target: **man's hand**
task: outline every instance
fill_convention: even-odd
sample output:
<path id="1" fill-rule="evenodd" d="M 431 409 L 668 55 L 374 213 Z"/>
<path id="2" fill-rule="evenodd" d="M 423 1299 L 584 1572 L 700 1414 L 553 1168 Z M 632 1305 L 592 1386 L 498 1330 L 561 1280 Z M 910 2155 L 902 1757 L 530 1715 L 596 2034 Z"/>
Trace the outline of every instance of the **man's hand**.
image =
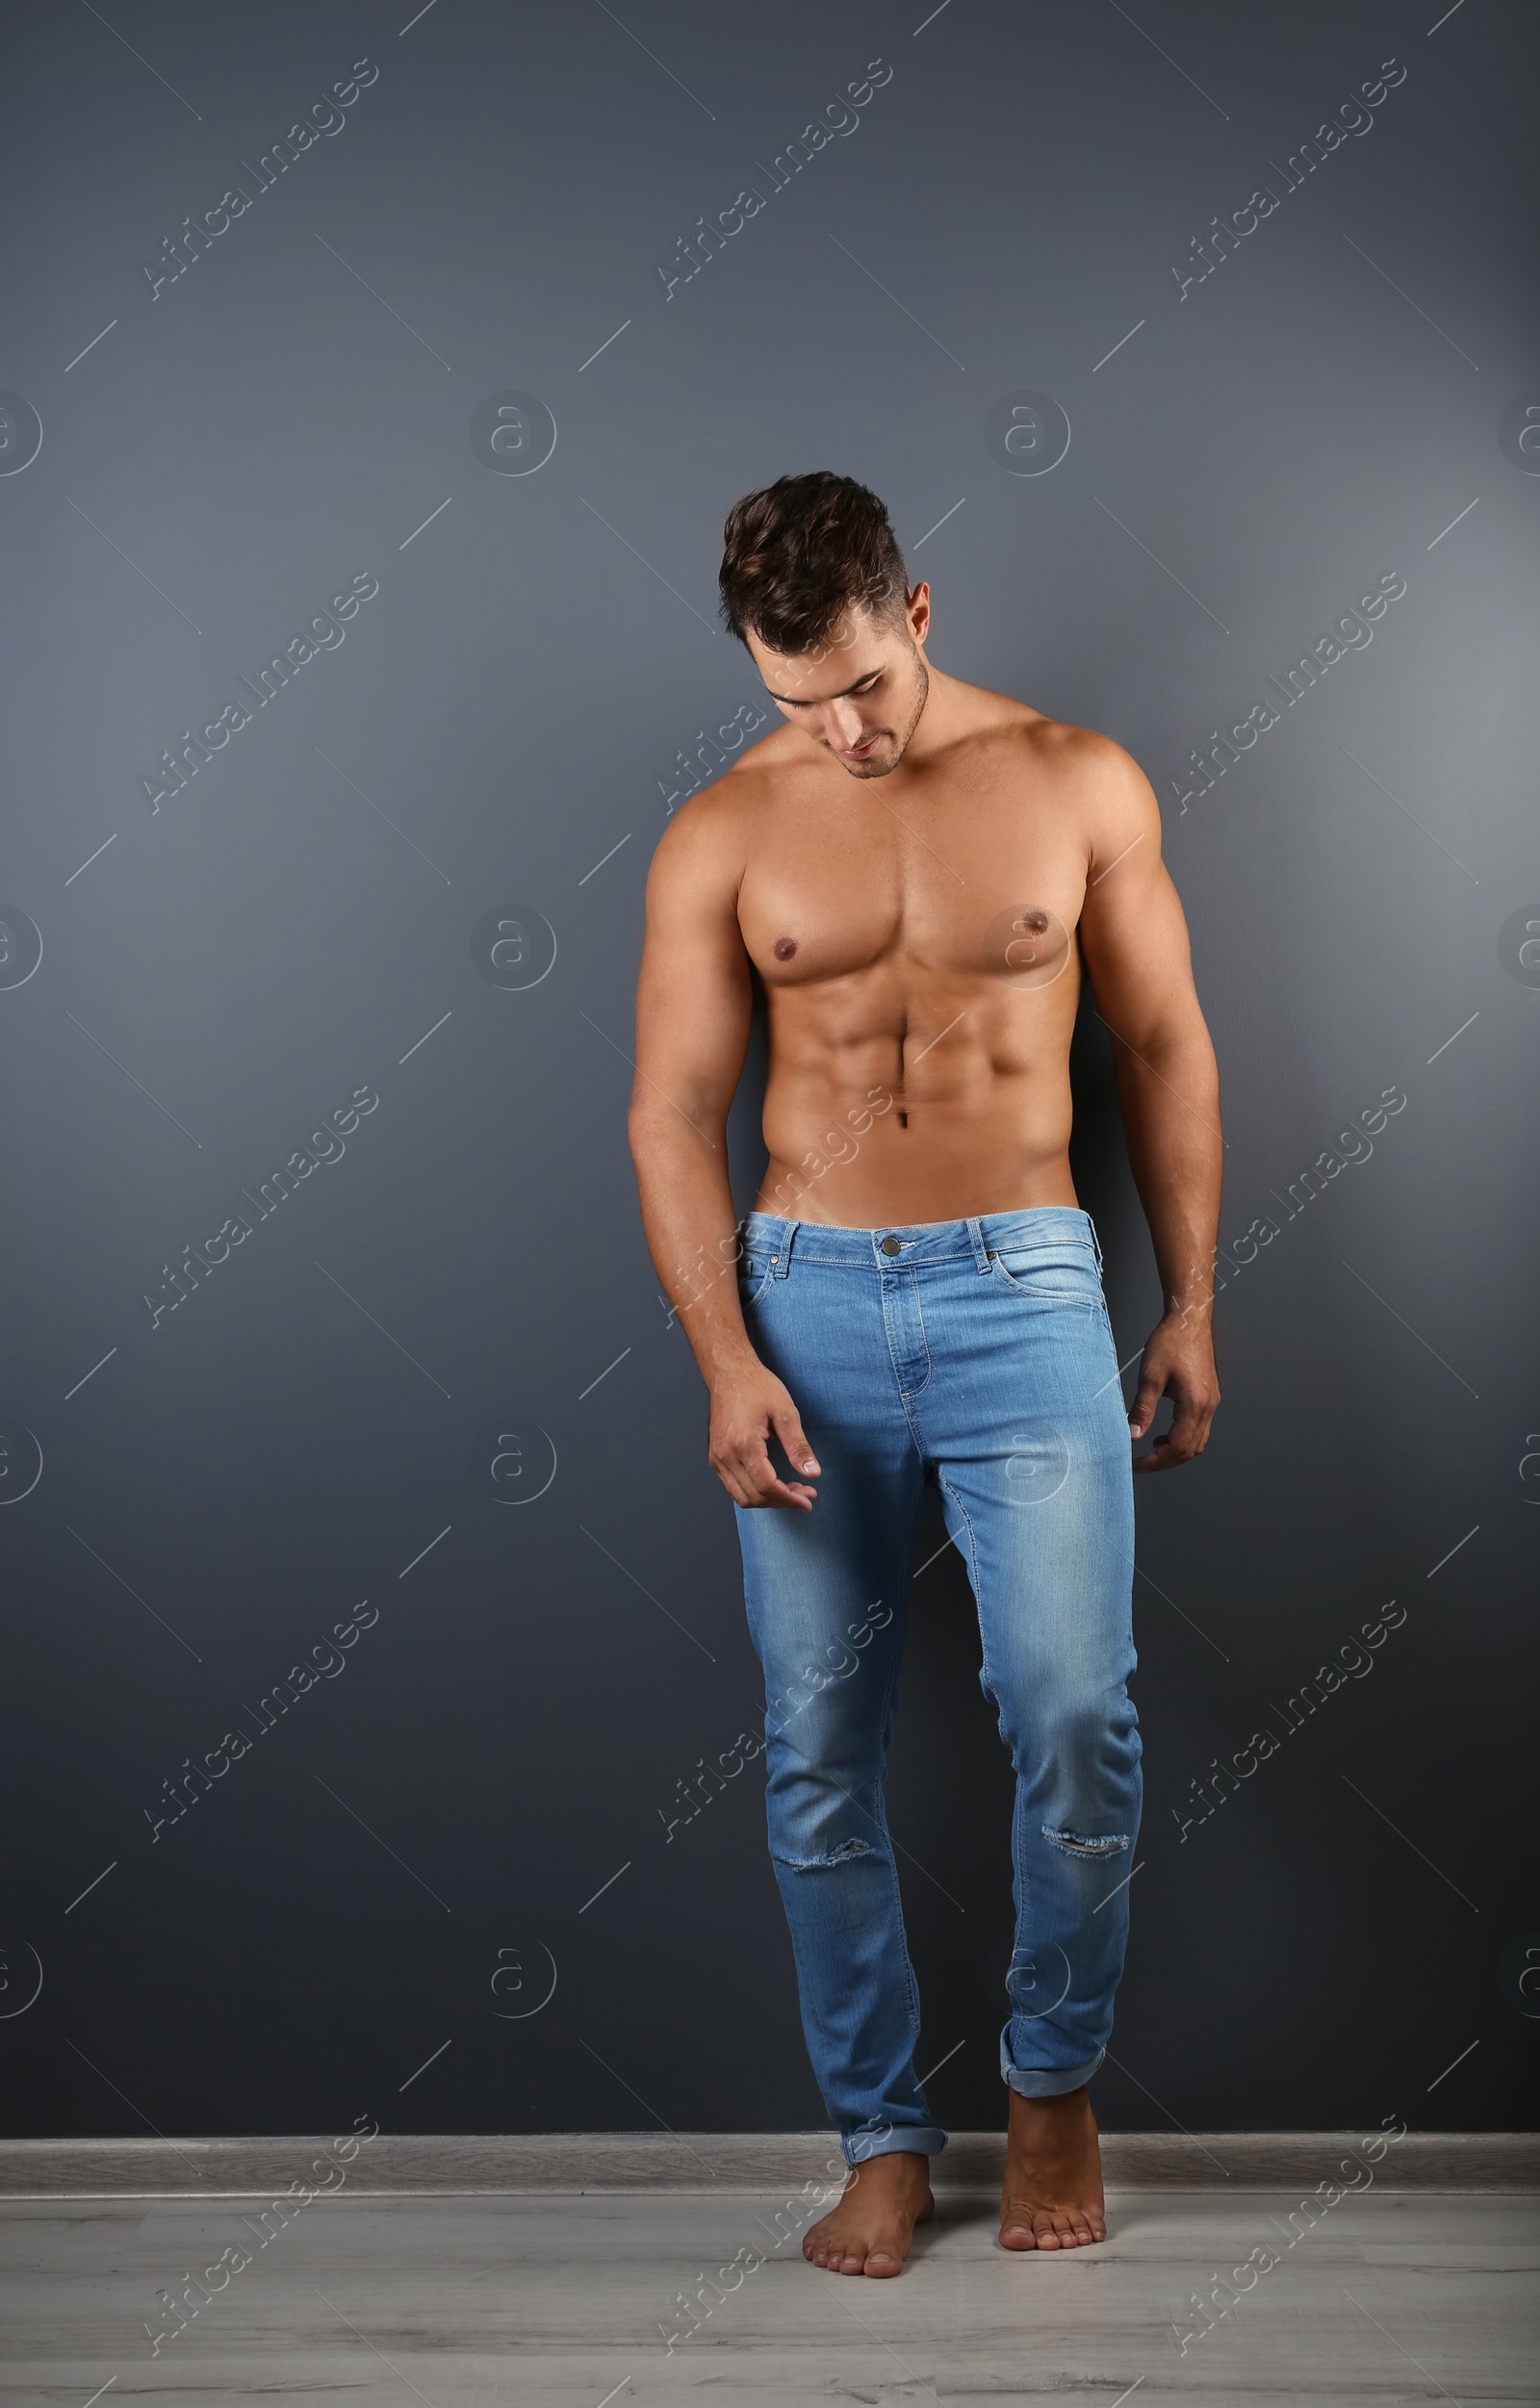
<path id="1" fill-rule="evenodd" d="M 1171 1396 L 1175 1414 L 1169 1430 L 1156 1440 L 1150 1452 L 1134 1458 L 1133 1470 L 1140 1473 L 1158 1472 L 1190 1461 L 1204 1450 L 1212 1420 L 1220 1400 L 1208 1315 L 1177 1310 L 1168 1313 L 1155 1329 L 1143 1349 L 1139 1388 L 1128 1419 L 1132 1438 L 1142 1438 L 1163 1396 Z"/>
<path id="2" fill-rule="evenodd" d="M 793 1469 L 816 1476 L 820 1469 L 803 1430 L 798 1412 L 784 1384 L 757 1361 L 739 1371 L 720 1376 L 711 1383 L 708 1460 L 736 1504 L 746 1507 L 783 1506 L 810 1512 L 817 1492 L 800 1481 L 782 1481 L 771 1461 L 767 1444 L 772 1433 L 779 1439 Z"/>

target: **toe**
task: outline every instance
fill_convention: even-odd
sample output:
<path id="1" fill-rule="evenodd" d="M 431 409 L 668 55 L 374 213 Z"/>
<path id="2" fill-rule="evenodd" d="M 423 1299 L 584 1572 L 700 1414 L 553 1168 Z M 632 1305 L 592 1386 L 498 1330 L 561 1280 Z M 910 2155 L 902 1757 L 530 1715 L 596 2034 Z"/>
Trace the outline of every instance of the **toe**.
<path id="1" fill-rule="evenodd" d="M 1029 2224 L 1018 2217 L 1013 2216 L 1002 2223 L 1000 2234 L 1001 2244 L 1009 2249 L 1027 2250 L 1036 2247 L 1036 2238 Z"/>
<path id="2" fill-rule="evenodd" d="M 871 2251 L 866 2258 L 863 2271 L 867 2276 L 875 2278 L 888 2278 L 896 2275 L 902 2271 L 902 2259 L 891 2249 L 882 2248 Z"/>

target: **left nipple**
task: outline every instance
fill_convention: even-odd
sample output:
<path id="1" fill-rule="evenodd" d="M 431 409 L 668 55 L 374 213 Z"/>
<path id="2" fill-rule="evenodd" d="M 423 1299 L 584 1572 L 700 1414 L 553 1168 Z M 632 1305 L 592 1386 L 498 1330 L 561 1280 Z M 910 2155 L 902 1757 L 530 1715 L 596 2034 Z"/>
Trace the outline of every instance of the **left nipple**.
<path id="1" fill-rule="evenodd" d="M 793 936 L 782 935 L 775 942 L 773 950 L 777 960 L 788 961 L 797 953 L 797 941 Z"/>

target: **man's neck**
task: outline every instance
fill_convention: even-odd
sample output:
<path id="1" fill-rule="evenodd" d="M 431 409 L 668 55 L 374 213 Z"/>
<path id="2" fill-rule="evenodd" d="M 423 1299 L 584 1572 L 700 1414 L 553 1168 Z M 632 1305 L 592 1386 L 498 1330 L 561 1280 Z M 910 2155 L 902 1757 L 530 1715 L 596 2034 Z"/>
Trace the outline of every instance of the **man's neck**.
<path id="1" fill-rule="evenodd" d="M 905 751 L 885 784 L 901 778 L 905 769 L 920 774 L 936 766 L 956 742 L 969 731 L 970 720 L 969 698 L 973 690 L 963 682 L 927 665 L 928 683 L 926 700 Z"/>

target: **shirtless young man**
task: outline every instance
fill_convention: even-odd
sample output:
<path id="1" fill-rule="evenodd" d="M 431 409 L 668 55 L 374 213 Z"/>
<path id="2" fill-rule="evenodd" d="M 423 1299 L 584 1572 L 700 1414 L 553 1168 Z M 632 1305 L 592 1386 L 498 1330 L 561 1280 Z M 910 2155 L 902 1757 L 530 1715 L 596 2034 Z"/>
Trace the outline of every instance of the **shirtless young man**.
<path id="1" fill-rule="evenodd" d="M 630 1135 L 649 1245 L 710 1390 L 709 1460 L 737 1507 L 750 1628 L 765 1673 L 769 1844 L 793 1939 L 806 2040 L 852 2177 L 838 2205 L 804 2237 L 804 2255 L 834 2272 L 895 2276 L 933 2204 L 927 2162 L 944 2144 L 913 2070 L 919 2013 L 883 1801 L 912 1543 L 930 1475 L 978 1600 L 985 1686 L 1016 1771 L 1013 1853 L 1017 1921 L 1000 2061 L 1010 2107 L 1000 2241 L 1011 2249 L 1071 2247 L 1106 2237 L 1099 2155 L 1086 2084 L 1103 2058 L 1123 1955 L 1142 1787 L 1131 1673 L 1132 1479 L 1201 1453 L 1219 1396 L 1210 1328 L 1220 1166 L 1217 1074 L 1149 783 L 1117 744 L 930 667 L 928 587 L 910 589 L 883 503 L 854 480 L 822 474 L 783 478 L 731 512 L 721 580 L 725 611 L 787 721 L 688 804 L 663 835 L 650 875 Z M 1085 968 L 1112 1037 L 1128 1148 L 1166 1297 L 1126 1419 L 1093 1230 L 1070 1181 L 1068 1047 Z M 758 982 L 768 1002 L 769 1066 L 762 1125 L 770 1158 L 754 1213 L 736 1226 L 725 1140 Z M 1175 1407 L 1169 1430 L 1130 1464 L 1163 1396 Z"/>

